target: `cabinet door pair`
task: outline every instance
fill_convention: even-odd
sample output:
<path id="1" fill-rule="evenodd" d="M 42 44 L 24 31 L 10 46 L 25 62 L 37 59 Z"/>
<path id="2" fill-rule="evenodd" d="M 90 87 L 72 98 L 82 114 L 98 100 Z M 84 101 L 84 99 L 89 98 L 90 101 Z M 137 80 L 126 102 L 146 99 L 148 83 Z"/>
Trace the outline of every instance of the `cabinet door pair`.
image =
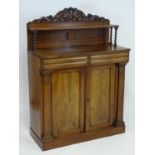
<path id="1" fill-rule="evenodd" d="M 52 116 L 53 136 L 57 137 L 58 136 L 89 131 L 99 128 L 103 128 L 112 124 L 114 119 L 115 111 L 115 105 L 114 107 L 115 99 L 115 65 L 109 65 L 107 66 L 95 66 L 84 68 L 80 68 L 61 70 L 55 71 L 52 76 Z"/>

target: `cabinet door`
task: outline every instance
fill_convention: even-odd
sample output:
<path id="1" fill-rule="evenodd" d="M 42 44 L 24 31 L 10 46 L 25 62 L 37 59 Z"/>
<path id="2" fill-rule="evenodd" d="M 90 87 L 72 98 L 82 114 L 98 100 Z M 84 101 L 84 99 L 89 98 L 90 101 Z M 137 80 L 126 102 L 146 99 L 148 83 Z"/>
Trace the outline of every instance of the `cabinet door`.
<path id="1" fill-rule="evenodd" d="M 84 129 L 84 80 L 85 75 L 84 70 L 80 68 L 75 68 L 77 69 L 60 70 L 53 73 L 52 78 L 52 101 L 53 129 L 53 134 L 55 137 L 63 135 L 67 135 L 69 134 L 82 132 Z"/>
<path id="2" fill-rule="evenodd" d="M 108 126 L 112 124 L 114 119 L 114 100 L 115 72 L 115 67 L 114 65 L 111 65 L 107 66 L 98 66 L 90 67 L 88 68 L 87 85 L 87 95 L 86 112 L 87 110 L 86 119 L 86 130 L 90 130 L 98 128 L 100 128 Z"/>

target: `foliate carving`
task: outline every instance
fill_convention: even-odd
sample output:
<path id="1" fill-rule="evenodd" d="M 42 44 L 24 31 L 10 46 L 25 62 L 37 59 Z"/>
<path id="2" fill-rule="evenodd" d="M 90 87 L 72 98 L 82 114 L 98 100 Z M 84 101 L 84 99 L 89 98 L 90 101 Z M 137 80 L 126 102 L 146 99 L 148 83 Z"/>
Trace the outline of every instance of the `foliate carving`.
<path id="1" fill-rule="evenodd" d="M 40 23 L 44 22 L 42 23 L 47 22 L 53 22 L 53 16 L 51 15 L 46 17 L 41 17 L 40 19 L 36 19 L 31 22 Z"/>
<path id="2" fill-rule="evenodd" d="M 67 22 L 78 22 L 82 21 L 80 22 L 87 21 L 108 21 L 110 20 L 103 18 L 105 17 L 100 17 L 96 15 L 90 15 L 92 14 L 85 15 L 82 11 L 75 8 L 69 7 L 71 8 L 65 8 L 64 10 L 60 11 L 53 17 L 52 15 L 45 17 L 43 17 L 39 19 L 36 19 L 32 22 L 39 23 L 52 23 Z"/>
<path id="3" fill-rule="evenodd" d="M 67 9 L 66 7 L 65 9 L 57 13 L 54 18 L 54 22 L 64 22 L 77 21 L 81 21 L 86 18 L 86 15 L 81 11 L 73 8 L 69 8 Z"/>

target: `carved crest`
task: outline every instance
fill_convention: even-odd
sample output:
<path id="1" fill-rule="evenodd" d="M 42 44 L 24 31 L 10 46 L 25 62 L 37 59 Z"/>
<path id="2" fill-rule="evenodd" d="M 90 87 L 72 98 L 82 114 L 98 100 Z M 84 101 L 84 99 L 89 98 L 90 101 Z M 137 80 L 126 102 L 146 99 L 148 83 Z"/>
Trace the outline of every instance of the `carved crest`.
<path id="1" fill-rule="evenodd" d="M 64 10 L 60 11 L 54 16 L 51 15 L 46 17 L 43 17 L 39 19 L 36 19 L 32 22 L 39 23 L 45 23 L 43 22 L 48 23 L 48 22 L 51 23 L 67 22 L 76 22 L 91 21 L 108 21 L 110 20 L 103 18 L 105 17 L 100 17 L 96 15 L 90 15 L 92 14 L 84 15 L 86 14 L 82 12 L 82 11 L 75 8 L 69 7 L 71 8 L 65 8 Z"/>

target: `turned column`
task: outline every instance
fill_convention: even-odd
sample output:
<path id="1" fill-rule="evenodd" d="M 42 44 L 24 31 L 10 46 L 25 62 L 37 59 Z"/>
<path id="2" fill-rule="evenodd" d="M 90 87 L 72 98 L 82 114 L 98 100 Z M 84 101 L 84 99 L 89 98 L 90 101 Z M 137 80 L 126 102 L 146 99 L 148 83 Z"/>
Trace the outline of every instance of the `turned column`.
<path id="1" fill-rule="evenodd" d="M 52 137 L 53 136 L 52 133 L 52 90 L 51 75 L 52 77 L 51 72 L 43 71 L 41 71 L 42 78 L 43 94 L 43 139 L 47 139 Z"/>
<path id="2" fill-rule="evenodd" d="M 117 93 L 116 97 L 117 95 L 116 100 L 116 116 L 115 125 L 118 126 L 124 126 L 123 115 L 124 98 L 124 88 L 125 72 L 125 67 L 126 63 L 121 63 L 117 65 L 117 82 L 116 80 L 117 84 L 117 89 L 116 91 Z"/>
<path id="3" fill-rule="evenodd" d="M 115 48 L 117 45 L 117 31 L 119 26 L 115 26 L 114 28 L 115 30 L 114 43 Z"/>
<path id="4" fill-rule="evenodd" d="M 113 31 L 113 27 L 110 27 L 110 45 L 112 45 L 112 41 Z"/>

